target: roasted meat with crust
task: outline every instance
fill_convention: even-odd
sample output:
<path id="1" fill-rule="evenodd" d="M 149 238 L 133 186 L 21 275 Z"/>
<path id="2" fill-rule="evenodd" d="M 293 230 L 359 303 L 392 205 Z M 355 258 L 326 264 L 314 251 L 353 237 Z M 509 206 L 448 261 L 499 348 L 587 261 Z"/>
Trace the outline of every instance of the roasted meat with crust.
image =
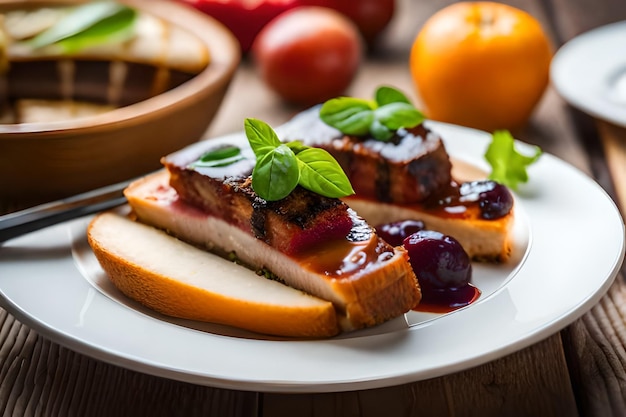
<path id="1" fill-rule="evenodd" d="M 209 177 L 194 170 L 167 163 L 170 174 L 170 183 L 181 198 L 189 204 L 221 218 L 227 222 L 253 234 L 258 239 L 287 254 L 295 254 L 312 245 L 347 236 L 353 226 L 353 220 L 348 212 L 348 206 L 340 200 L 323 197 L 298 187 L 288 196 L 282 200 L 269 202 L 257 196 L 252 189 L 250 177 L 245 176 L 220 179 Z"/>
<path id="2" fill-rule="evenodd" d="M 284 141 L 301 140 L 305 145 L 322 147 L 331 153 L 338 161 L 350 179 L 356 194 L 343 200 L 371 224 L 377 225 L 411 219 L 425 221 L 426 227 L 456 237 L 473 260 L 502 262 L 508 260 L 513 250 L 512 232 L 514 216 L 513 209 L 506 215 L 495 219 L 483 219 L 476 204 L 448 204 L 448 201 L 459 201 L 458 190 L 462 183 L 452 177 L 452 165 L 440 136 L 422 123 L 411 129 L 400 129 L 390 141 L 382 142 L 374 139 L 348 136 L 325 124 L 319 117 L 319 108 L 315 107 L 299 114 L 276 131 Z"/>
<path id="3" fill-rule="evenodd" d="M 342 167 L 358 196 L 384 202 L 401 204 L 422 202 L 435 192 L 451 182 L 451 163 L 441 138 L 422 124 L 410 129 L 401 129 L 387 142 L 366 138 L 344 135 L 322 122 L 319 118 L 317 108 L 313 108 L 297 115 L 285 125 L 277 129 L 282 140 L 286 141 L 299 140 L 309 146 L 323 148 L 333 155 Z"/>
<path id="4" fill-rule="evenodd" d="M 251 164 L 246 160 L 225 168 L 200 169 L 193 166 L 193 162 L 216 143 L 208 141 L 189 149 L 167 156 L 163 160 L 167 173 L 138 182 L 126 190 L 128 201 L 139 220 L 165 230 L 184 241 L 232 256 L 248 266 L 276 277 L 288 285 L 333 303 L 339 317 L 340 326 L 344 331 L 372 326 L 401 315 L 417 305 L 421 296 L 416 277 L 408 261 L 408 255 L 403 248 L 394 248 L 377 236 L 374 228 L 370 226 L 341 200 L 323 197 L 298 186 L 286 199 L 273 202 L 266 201 L 256 195 L 250 185 Z"/>

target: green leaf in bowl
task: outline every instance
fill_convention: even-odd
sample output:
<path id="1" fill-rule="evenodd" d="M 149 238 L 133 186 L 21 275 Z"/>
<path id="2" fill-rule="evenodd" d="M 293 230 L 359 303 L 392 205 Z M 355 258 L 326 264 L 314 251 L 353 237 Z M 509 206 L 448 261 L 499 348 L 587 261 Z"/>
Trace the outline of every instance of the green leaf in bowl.
<path id="1" fill-rule="evenodd" d="M 110 42 L 120 42 L 128 39 L 134 34 L 133 30 L 137 15 L 137 10 L 113 1 L 98 1 L 77 6 L 70 12 L 49 28 L 35 36 L 29 43 L 35 49 L 55 44 L 61 47 L 67 54 L 88 47 Z"/>

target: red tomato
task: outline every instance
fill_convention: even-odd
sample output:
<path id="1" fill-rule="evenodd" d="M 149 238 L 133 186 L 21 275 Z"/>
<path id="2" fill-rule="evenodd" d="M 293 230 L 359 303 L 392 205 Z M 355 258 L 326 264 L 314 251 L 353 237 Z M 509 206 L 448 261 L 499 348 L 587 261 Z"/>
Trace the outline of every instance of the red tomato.
<path id="1" fill-rule="evenodd" d="M 201 11 L 214 18 L 222 23 L 233 32 L 239 41 L 243 52 L 247 52 L 259 31 L 270 21 L 283 12 L 299 5 L 298 0 L 257 0 L 253 1 L 247 0 L 179 0 L 191 5 Z"/>
<path id="2" fill-rule="evenodd" d="M 302 105 L 313 105 L 342 94 L 351 83 L 359 67 L 363 54 L 363 43 L 357 28 L 350 20 L 340 13 L 328 8 L 312 6 L 303 6 L 283 13 L 267 24 L 257 37 L 252 47 L 253 58 L 260 72 L 261 78 L 277 93 L 287 101 Z"/>
<path id="3" fill-rule="evenodd" d="M 280 14 L 290 9 L 301 6 L 322 6 L 337 10 L 351 19 L 357 26 L 363 37 L 368 44 L 372 43 L 378 35 L 389 23 L 395 11 L 395 0 L 359 0 L 355 1 L 347 0 L 178 0 L 190 5 L 220 21 L 232 31 L 239 41 L 243 52 L 247 52 L 258 33 L 267 23 Z"/>
<path id="4" fill-rule="evenodd" d="M 340 0 L 299 0 L 303 4 L 317 5 L 332 8 L 342 13 L 355 22 L 365 41 L 369 44 L 373 43 L 377 37 L 388 25 L 392 19 L 395 11 L 395 0 L 360 0 L 356 1 Z"/>

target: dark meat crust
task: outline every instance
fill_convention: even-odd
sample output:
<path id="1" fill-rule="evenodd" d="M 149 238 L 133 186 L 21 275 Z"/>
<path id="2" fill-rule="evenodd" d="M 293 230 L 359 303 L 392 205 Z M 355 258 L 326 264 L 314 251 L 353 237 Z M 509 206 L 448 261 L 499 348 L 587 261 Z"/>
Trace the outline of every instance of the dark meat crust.
<path id="1" fill-rule="evenodd" d="M 319 117 L 319 108 L 315 107 L 298 114 L 287 123 L 279 128 L 279 136 L 286 141 L 300 140 L 306 145 L 327 150 L 339 163 L 349 179 L 358 197 L 379 201 L 400 204 L 419 203 L 427 199 L 432 193 L 449 184 L 451 180 L 451 163 L 441 137 L 423 124 L 409 129 L 399 129 L 387 143 L 372 138 L 348 136 L 325 124 Z"/>
<path id="2" fill-rule="evenodd" d="M 186 167 L 175 164 L 166 159 L 164 163 L 170 172 L 170 184 L 184 201 L 224 220 L 251 234 L 284 253 L 289 254 L 297 253 L 310 246 L 327 240 L 347 237 L 354 225 L 346 204 L 338 199 L 327 198 L 298 187 L 287 197 L 279 201 L 269 202 L 257 196 L 251 186 L 251 179 L 247 176 L 223 178 L 213 178 Z"/>
<path id="3" fill-rule="evenodd" d="M 414 147 L 400 158 L 391 158 L 381 155 L 380 148 L 371 144 L 373 140 L 350 136 L 345 136 L 333 140 L 327 144 L 314 145 L 323 148 L 336 158 L 348 176 L 357 195 L 385 202 L 403 204 L 421 202 L 428 198 L 432 193 L 450 182 L 451 163 L 441 139 L 430 134 L 429 130 L 421 124 L 414 128 L 399 132 L 390 142 L 384 145 L 389 148 L 393 146 L 397 147 L 398 153 L 403 152 L 402 142 L 421 138 L 422 142 L 420 146 Z"/>

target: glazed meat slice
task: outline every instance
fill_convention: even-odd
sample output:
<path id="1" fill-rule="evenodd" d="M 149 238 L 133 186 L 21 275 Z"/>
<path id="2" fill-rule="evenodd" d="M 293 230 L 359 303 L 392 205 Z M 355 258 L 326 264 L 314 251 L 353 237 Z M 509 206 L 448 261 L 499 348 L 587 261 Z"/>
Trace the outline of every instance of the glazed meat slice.
<path id="1" fill-rule="evenodd" d="M 258 197 L 250 186 L 251 162 L 245 160 L 224 168 L 199 168 L 192 165 L 203 153 L 185 150 L 165 157 L 163 162 L 167 169 L 165 180 L 152 178 L 129 187 L 125 194 L 139 220 L 168 231 L 183 240 L 219 253 L 233 255 L 245 265 L 276 277 L 291 286 L 333 303 L 340 318 L 340 326 L 344 331 L 372 326 L 401 315 L 417 305 L 421 295 L 415 275 L 408 261 L 408 255 L 403 248 L 394 248 L 378 237 L 374 229 L 339 199 L 327 198 L 298 187 L 285 199 L 270 203 Z M 215 146 L 210 143 L 202 143 L 194 148 Z"/>
<path id="2" fill-rule="evenodd" d="M 387 143 L 370 138 L 363 138 L 344 135 L 322 122 L 318 117 L 319 108 L 315 107 L 299 114 L 278 130 L 280 138 L 286 141 L 301 140 L 307 145 L 325 149 L 335 157 L 348 176 L 358 197 L 384 202 L 402 204 L 423 202 L 433 193 L 445 186 L 449 185 L 451 180 L 451 163 L 441 138 L 422 124 L 410 129 L 400 129 Z"/>
<path id="3" fill-rule="evenodd" d="M 286 254 L 295 254 L 310 246 L 332 239 L 345 237 L 353 227 L 353 222 L 347 210 L 348 206 L 339 200 L 326 198 L 309 192 L 299 186 L 285 199 L 272 202 L 268 202 L 256 196 L 251 187 L 250 178 L 229 178 L 223 181 L 209 177 L 192 170 L 181 170 L 169 165 L 171 179 L 170 183 L 182 199 L 206 212 L 222 218 L 229 223 L 249 232 L 269 245 Z"/>
<path id="4" fill-rule="evenodd" d="M 348 206 L 339 199 L 327 198 L 298 187 L 284 199 L 270 202 L 258 197 L 251 187 L 251 168 L 247 160 L 236 166 L 214 169 L 189 168 L 190 164 L 200 156 L 173 154 L 164 158 L 163 162 L 170 174 L 170 184 L 184 201 L 231 224 L 251 233 L 258 239 L 287 254 L 293 254 L 301 251 L 308 246 L 312 246 L 328 240 L 342 238 L 348 235 L 353 226 L 353 220 L 348 212 Z"/>

